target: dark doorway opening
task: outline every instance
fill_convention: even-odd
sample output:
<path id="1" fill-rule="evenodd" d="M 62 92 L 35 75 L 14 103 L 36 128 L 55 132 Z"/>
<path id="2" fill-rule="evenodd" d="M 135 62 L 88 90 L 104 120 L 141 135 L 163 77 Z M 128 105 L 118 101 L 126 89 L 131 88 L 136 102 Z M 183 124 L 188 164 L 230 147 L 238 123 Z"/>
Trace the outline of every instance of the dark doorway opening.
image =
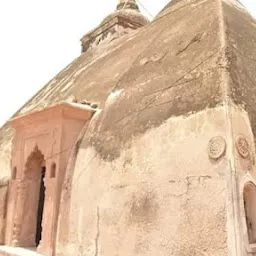
<path id="1" fill-rule="evenodd" d="M 247 183 L 244 188 L 244 205 L 245 215 L 247 227 L 247 231 L 249 240 L 249 244 L 255 244 L 256 242 L 256 186 L 252 183 Z"/>
<path id="2" fill-rule="evenodd" d="M 36 239 L 35 237 L 36 246 L 38 246 L 41 240 L 42 236 L 42 225 L 43 213 L 45 197 L 45 186 L 44 181 L 46 170 L 46 168 L 44 167 L 42 167 L 41 172 L 40 190 L 38 205 L 37 220 Z"/>

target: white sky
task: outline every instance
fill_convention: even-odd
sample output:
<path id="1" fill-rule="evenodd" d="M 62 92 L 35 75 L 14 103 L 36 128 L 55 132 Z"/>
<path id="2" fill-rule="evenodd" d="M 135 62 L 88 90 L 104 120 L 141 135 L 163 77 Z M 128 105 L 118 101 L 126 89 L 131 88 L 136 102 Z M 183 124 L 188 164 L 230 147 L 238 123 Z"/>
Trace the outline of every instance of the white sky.
<path id="1" fill-rule="evenodd" d="M 104 17 L 113 11 L 117 5 L 117 0 L 8 0 L 0 0 L 0 87 L 1 91 L 0 98 L 0 126 L 44 85 L 75 58 L 80 55 L 80 38 L 87 32 L 98 25 Z M 152 15 L 156 15 L 170 0 L 139 0 Z M 256 0 L 240 0 L 248 9 L 256 18 Z"/>

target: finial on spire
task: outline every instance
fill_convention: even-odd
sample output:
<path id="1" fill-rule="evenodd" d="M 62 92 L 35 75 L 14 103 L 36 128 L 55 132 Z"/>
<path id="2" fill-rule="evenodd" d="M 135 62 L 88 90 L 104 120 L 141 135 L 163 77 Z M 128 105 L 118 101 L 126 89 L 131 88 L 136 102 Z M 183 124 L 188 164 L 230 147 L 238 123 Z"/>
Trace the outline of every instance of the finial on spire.
<path id="1" fill-rule="evenodd" d="M 137 4 L 136 0 L 119 0 L 119 2 L 117 6 L 117 10 L 128 9 L 138 10 L 139 12 L 139 8 Z"/>

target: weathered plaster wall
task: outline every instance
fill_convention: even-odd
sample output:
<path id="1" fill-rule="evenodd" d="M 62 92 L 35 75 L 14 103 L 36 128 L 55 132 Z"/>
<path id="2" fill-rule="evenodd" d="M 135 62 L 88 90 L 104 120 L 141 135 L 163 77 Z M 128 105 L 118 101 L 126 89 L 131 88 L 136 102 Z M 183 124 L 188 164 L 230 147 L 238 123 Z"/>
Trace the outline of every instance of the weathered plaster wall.
<path id="1" fill-rule="evenodd" d="M 222 107 L 214 109 L 208 109 L 186 117 L 184 116 L 170 118 L 160 126 L 149 130 L 143 135 L 131 138 L 131 143 L 122 148 L 120 157 L 111 162 L 106 161 L 91 147 L 87 147 L 87 135 L 81 144 L 74 170 L 73 177 L 68 177 L 61 206 L 57 244 L 57 255 L 148 255 L 212 255 L 227 256 L 226 212 L 226 181 L 229 170 L 227 156 L 216 162 L 209 159 L 207 150 L 209 141 L 212 137 L 221 135 L 226 139 L 226 110 Z M 72 184 L 71 191 L 67 188 Z"/>
<path id="2" fill-rule="evenodd" d="M 230 75 L 230 87 L 231 89 L 230 94 L 234 102 L 241 107 L 242 107 L 248 112 L 254 135 L 256 137 L 256 110 L 255 106 L 256 98 L 256 86 L 255 88 L 256 80 L 256 40 L 256 21 L 243 9 L 234 7 L 234 6 L 228 3 L 231 1 L 224 1 L 222 7 L 223 5 L 224 18 L 226 31 L 227 53 L 227 58 L 229 63 L 228 68 Z"/>
<path id="3" fill-rule="evenodd" d="M 57 248 L 58 255 L 158 255 L 160 251 L 164 254 L 183 255 L 247 255 L 246 246 L 246 232 L 243 220 L 243 203 L 240 199 L 243 183 L 247 179 L 254 180 L 254 165 L 237 155 L 235 144 L 236 136 L 241 133 L 248 139 L 253 156 L 254 146 L 250 122 L 254 132 L 255 64 L 254 55 L 255 37 L 254 33 L 255 23 L 235 0 L 185 0 L 172 2 L 147 28 L 83 55 L 66 68 L 21 109 L 20 113 L 30 112 L 66 98 L 72 94 L 82 98 L 99 101 L 103 111 L 90 126 L 83 139 L 77 140 L 63 191 Z M 216 163 L 208 159 L 207 146 L 210 139 L 221 134 L 226 140 L 228 145 L 226 157 Z M 7 171 L 9 167 L 11 133 L 7 125 L 0 134 L 0 166 Z M 227 110 L 221 106 L 231 104 Z M 233 106 L 232 100 L 238 106 Z M 229 235 L 227 240 L 226 229 Z"/>
<path id="4" fill-rule="evenodd" d="M 132 125 L 140 132 L 144 124 L 137 126 L 138 118 L 131 118 L 130 113 L 136 115 L 147 106 L 150 113 L 143 110 L 144 114 L 139 120 L 143 122 L 151 117 L 153 125 L 158 125 L 174 114 L 178 115 L 187 113 L 191 111 L 197 111 L 209 106 L 214 107 L 222 101 L 222 88 L 218 87 L 220 75 L 218 68 L 221 64 L 219 60 L 220 47 L 219 38 L 218 1 L 189 0 L 180 2 L 171 7 L 167 8 L 168 14 L 156 19 L 153 23 L 128 35 L 113 41 L 107 45 L 103 45 L 82 55 L 70 64 L 44 87 L 15 114 L 18 115 L 41 109 L 74 95 L 80 100 L 85 98 L 91 101 L 100 102 L 100 108 L 104 108 L 104 103 L 112 91 L 131 88 L 127 95 L 127 100 L 121 107 L 118 103 L 110 112 L 111 118 L 105 116 L 109 121 L 104 120 L 105 127 L 119 121 L 122 116 L 133 119 Z M 8 163 L 10 159 L 12 133 L 9 126 L 5 125 L 0 131 L 0 164 L 6 172 L 10 171 Z M 128 126 L 124 133 L 116 136 L 118 140 L 126 134 L 130 137 L 131 130 Z M 151 105 L 159 106 L 152 111 Z M 111 115 L 114 110 L 116 119 Z M 125 123 L 131 120 L 121 120 Z M 120 130 L 118 126 L 115 134 Z"/>
<path id="5" fill-rule="evenodd" d="M 232 217 L 228 223 L 229 229 L 229 242 L 232 255 L 251 255 L 248 243 L 248 239 L 243 202 L 243 190 L 246 182 L 251 182 L 255 184 L 255 136 L 256 132 L 255 127 L 256 118 L 255 103 L 255 88 L 256 78 L 255 74 L 256 62 L 256 53 L 255 49 L 256 37 L 256 25 L 255 21 L 238 1 L 230 0 L 221 0 L 221 10 L 223 17 L 223 35 L 225 50 L 226 63 L 224 69 L 227 75 L 226 80 L 228 87 L 227 96 L 229 100 L 230 108 L 229 107 L 230 132 L 232 136 L 232 144 L 234 145 L 232 157 L 230 162 L 232 171 L 230 176 L 230 180 L 228 184 L 229 190 L 229 195 L 232 200 L 233 208 L 229 207 L 228 215 Z M 249 155 L 246 159 L 238 153 L 237 147 L 238 135 L 246 139 L 249 145 Z M 231 214 L 230 210 L 234 211 Z"/>
<path id="6" fill-rule="evenodd" d="M 231 134 L 229 142 L 234 146 L 230 148 L 230 170 L 227 181 L 227 194 L 228 202 L 227 209 L 228 219 L 227 219 L 229 251 L 230 255 L 240 255 L 245 256 L 250 255 L 254 255 L 249 247 L 247 226 L 246 225 L 243 196 L 244 186 L 249 182 L 256 183 L 255 149 L 254 138 L 251 124 L 248 113 L 243 109 L 235 105 L 230 105 L 228 112 L 229 117 L 230 133 Z M 238 146 L 238 139 L 241 137 L 247 141 L 248 147 L 244 145 L 241 147 Z M 240 153 L 241 150 L 248 153 L 247 157 L 242 156 Z"/>

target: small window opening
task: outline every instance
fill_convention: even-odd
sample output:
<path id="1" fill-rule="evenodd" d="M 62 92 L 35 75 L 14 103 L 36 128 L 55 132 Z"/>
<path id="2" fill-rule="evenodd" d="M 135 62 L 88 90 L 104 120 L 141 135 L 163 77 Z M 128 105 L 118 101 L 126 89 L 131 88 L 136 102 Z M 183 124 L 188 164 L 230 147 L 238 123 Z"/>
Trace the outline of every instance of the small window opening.
<path id="1" fill-rule="evenodd" d="M 12 179 L 15 180 L 16 180 L 17 176 L 17 167 L 14 167 L 12 173 Z"/>
<path id="2" fill-rule="evenodd" d="M 54 163 L 52 163 L 50 171 L 50 178 L 55 178 L 56 176 L 56 164 Z"/>
<path id="3" fill-rule="evenodd" d="M 255 244 L 256 242 L 256 187 L 254 184 L 250 183 L 249 183 L 245 186 L 243 195 L 244 197 L 244 204 L 245 214 L 247 229 L 248 234 L 249 244 Z"/>

